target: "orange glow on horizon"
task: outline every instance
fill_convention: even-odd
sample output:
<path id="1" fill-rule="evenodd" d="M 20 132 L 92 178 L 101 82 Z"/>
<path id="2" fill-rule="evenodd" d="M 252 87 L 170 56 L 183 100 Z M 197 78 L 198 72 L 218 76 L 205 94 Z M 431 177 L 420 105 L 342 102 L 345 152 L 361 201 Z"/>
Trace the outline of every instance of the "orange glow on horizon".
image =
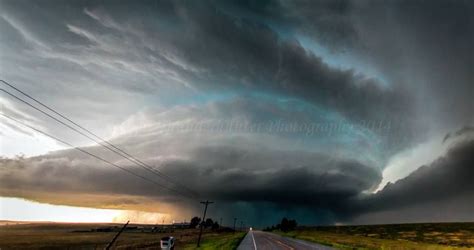
<path id="1" fill-rule="evenodd" d="M 35 202 L 19 198 L 4 197 L 0 197 L 0 220 L 16 221 L 57 222 L 82 223 L 122 223 L 128 220 L 132 223 L 143 224 L 156 224 L 164 222 L 170 224 L 173 220 L 168 214 L 137 211 L 112 209 L 104 209 L 80 207 L 48 204 Z"/>

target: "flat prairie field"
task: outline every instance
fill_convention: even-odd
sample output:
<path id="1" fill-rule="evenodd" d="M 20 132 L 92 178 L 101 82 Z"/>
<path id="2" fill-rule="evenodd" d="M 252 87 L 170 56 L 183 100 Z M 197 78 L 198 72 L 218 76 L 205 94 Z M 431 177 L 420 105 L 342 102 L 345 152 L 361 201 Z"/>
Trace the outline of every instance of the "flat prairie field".
<path id="1" fill-rule="evenodd" d="M 289 237 L 316 242 L 322 244 L 331 246 L 342 249 L 474 249 L 474 223 L 421 223 L 419 224 L 398 224 L 376 225 L 344 226 L 301 227 L 296 230 L 288 232 L 284 232 L 276 231 L 276 233 Z"/>
<path id="2" fill-rule="evenodd" d="M 123 225 L 120 224 L 92 223 L 62 223 L 40 222 L 2 222 L 0 225 L 0 249 L 104 249 L 117 233 Z M 125 231 L 120 236 L 114 244 L 114 249 L 156 249 L 160 247 L 160 239 L 165 236 L 172 236 L 176 238 L 176 248 L 180 249 L 185 248 L 190 250 L 197 241 L 199 229 L 154 228 L 154 225 L 129 225 Z M 225 230 L 216 230 L 218 231 L 205 230 L 203 236 L 203 242 L 209 245 L 209 240 L 216 241 L 223 239 L 238 239 L 238 235 L 243 236 L 243 233 L 233 235 L 233 234 Z"/>

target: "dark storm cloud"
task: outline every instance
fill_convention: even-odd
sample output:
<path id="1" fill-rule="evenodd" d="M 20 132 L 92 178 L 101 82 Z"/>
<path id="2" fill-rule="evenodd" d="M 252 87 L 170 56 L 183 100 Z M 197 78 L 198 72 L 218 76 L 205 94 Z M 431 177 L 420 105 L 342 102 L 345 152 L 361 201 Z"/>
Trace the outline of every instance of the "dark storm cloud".
<path id="1" fill-rule="evenodd" d="M 170 4 L 160 3 L 114 4 L 108 5 L 82 3 L 75 7 L 65 6 L 66 10 L 74 9 L 73 18 L 65 18 L 58 14 L 55 18 L 58 22 L 44 29 L 53 32 L 57 36 L 46 36 L 43 31 L 37 36 L 40 41 L 49 44 L 58 44 L 60 40 L 78 46 L 79 50 L 73 51 L 62 50 L 65 56 L 71 53 L 85 53 L 96 46 L 99 50 L 94 52 L 113 58 L 109 53 L 100 50 L 108 47 L 121 49 L 122 58 L 127 58 L 127 65 L 132 66 L 131 62 L 136 62 L 134 66 L 153 72 L 153 63 L 171 73 L 166 79 L 178 78 L 187 85 L 201 90 L 262 91 L 269 93 L 273 92 L 292 97 L 301 98 L 334 111 L 354 120 L 401 120 L 410 121 L 413 115 L 410 94 L 394 85 L 391 89 L 381 88 L 378 80 L 351 70 L 341 70 L 332 68 L 325 64 L 322 58 L 303 48 L 296 39 L 281 37 L 276 28 L 269 25 L 263 20 L 256 20 L 236 12 L 231 14 L 218 4 L 205 6 L 194 2 L 183 1 Z M 40 28 L 42 15 L 34 12 L 27 21 L 21 21 L 27 26 L 35 27 L 31 32 L 37 33 Z M 123 40 L 133 43 L 143 44 L 144 48 L 130 49 L 123 45 Z M 148 91 L 154 87 L 152 82 L 141 87 L 126 87 L 132 90 Z M 78 9 L 85 12 L 81 18 L 85 23 L 77 22 L 76 17 Z M 90 44 L 83 44 L 77 38 L 88 39 Z M 43 12 L 47 11 L 46 6 L 37 6 Z M 138 17 L 130 13 L 141 12 Z M 61 4 L 56 4 L 54 8 L 60 8 Z M 141 82 L 151 82 L 148 78 Z M 100 74 L 93 74 L 101 79 Z M 94 45 L 99 41 L 101 46 Z M 124 82 L 124 86 L 130 85 Z M 153 62 L 149 61 L 153 57 Z"/>
<path id="2" fill-rule="evenodd" d="M 429 202 L 435 201 L 439 202 L 459 196 L 463 196 L 467 194 L 473 195 L 474 185 L 472 181 L 474 177 L 474 140 L 469 140 L 460 143 L 452 148 L 446 155 L 438 159 L 429 166 L 422 166 L 407 177 L 387 186 L 372 197 L 373 201 L 377 204 L 373 205 L 378 209 L 399 208 L 413 204 Z"/>
<path id="3" fill-rule="evenodd" d="M 335 0 L 330 1 L 326 0 L 320 1 L 303 0 L 293 1 L 249 1 L 231 1 L 221 2 L 221 6 L 225 9 L 235 9 L 239 11 L 238 13 L 257 20 L 267 20 L 276 26 L 280 26 L 282 30 L 288 30 L 294 28 L 304 33 L 315 37 L 318 41 L 330 46 L 346 46 L 351 44 L 358 39 L 359 35 L 353 22 L 352 12 L 357 5 L 357 1 Z"/>
<path id="4" fill-rule="evenodd" d="M 474 211 L 474 185 L 472 181 L 474 177 L 474 141 L 471 136 L 459 141 L 445 154 L 429 165 L 422 166 L 405 178 L 389 184 L 382 190 L 359 200 L 353 200 L 354 222 L 385 223 L 408 222 L 439 221 L 463 221 L 472 219 Z"/>
<path id="5" fill-rule="evenodd" d="M 249 209 L 259 209 L 260 205 L 273 207 L 274 211 L 263 218 L 259 218 L 264 223 L 272 223 L 274 213 L 302 208 L 309 209 L 313 208 L 332 213 L 345 214 L 348 200 L 352 199 L 364 190 L 370 189 L 380 181 L 380 174 L 377 170 L 349 160 L 333 159 L 329 156 L 311 154 L 304 152 L 280 152 L 272 150 L 257 152 L 240 148 L 228 147 L 209 147 L 197 150 L 185 160 L 169 160 L 162 162 L 151 162 L 150 164 L 160 166 L 160 170 L 170 176 L 180 177 L 177 180 L 202 196 L 219 202 L 223 206 L 242 203 Z M 82 155 L 74 156 L 75 152 L 69 150 L 52 155 L 22 159 L 1 159 L 1 195 L 15 195 L 23 197 L 41 197 L 32 199 L 55 203 L 58 197 L 72 195 L 78 198 L 72 202 L 82 201 L 84 206 L 107 206 L 88 201 L 81 197 L 85 195 L 110 196 L 107 204 L 114 204 L 126 209 L 132 209 L 144 196 L 150 200 L 167 205 L 179 204 L 184 207 L 197 209 L 192 200 L 181 197 L 177 193 L 169 192 L 152 184 L 90 159 L 82 159 Z M 129 165 L 128 169 L 153 179 L 160 179 Z M 54 192 L 56 196 L 44 198 L 44 194 Z M 219 211 L 222 216 L 231 216 L 229 212 Z M 247 220 L 258 220 L 249 216 Z M 167 184 L 173 188 L 177 186 Z"/>
<path id="6" fill-rule="evenodd" d="M 473 65 L 474 22 L 473 17 L 474 5 L 473 1 L 446 1 L 440 0 L 428 1 L 413 1 L 293 1 L 286 4 L 281 3 L 280 9 L 287 8 L 291 10 L 286 18 L 292 20 L 299 31 L 332 48 L 337 53 L 353 54 L 362 61 L 366 61 L 379 70 L 394 84 L 408 86 L 418 102 L 417 106 L 422 107 L 427 120 L 443 118 L 448 129 L 464 124 L 471 124 L 474 104 L 471 97 L 474 92 L 472 81 L 474 76 Z"/>
<path id="7" fill-rule="evenodd" d="M 472 1 L 398 1 L 303 1 L 266 1 L 257 3 L 250 1 L 245 4 L 235 4 L 266 20 L 271 20 L 275 26 L 285 27 L 301 35 L 308 36 L 320 43 L 331 48 L 333 54 L 356 58 L 358 62 L 366 63 L 381 73 L 392 85 L 409 90 L 415 104 L 404 106 L 415 108 L 421 114 L 412 120 L 410 126 L 429 126 L 434 130 L 451 130 L 463 124 L 472 124 L 474 103 L 472 99 L 474 74 L 473 65 L 474 22 L 473 17 L 474 5 Z M 424 134 L 419 129 L 413 128 L 412 134 Z M 439 125 L 426 125 L 435 121 Z M 405 121 L 412 118 L 407 114 Z M 438 119 L 444 120 L 441 124 Z"/>
<path id="8" fill-rule="evenodd" d="M 378 183 L 380 179 L 380 173 L 376 169 L 348 160 L 339 159 L 321 154 L 313 154 L 305 152 L 283 152 L 272 150 L 261 150 L 261 152 L 228 146 L 197 148 L 186 160 L 172 159 L 152 164 L 160 166 L 160 170 L 172 176 L 180 176 L 179 180 L 198 192 L 206 196 L 221 200 L 232 201 L 255 201 L 282 202 L 288 199 L 298 204 L 306 203 L 319 195 L 353 196 L 364 190 L 369 189 Z M 51 191 L 64 186 L 64 191 L 110 193 L 153 196 L 157 191 L 145 187 L 150 184 L 104 164 L 91 159 L 79 152 L 72 150 L 65 150 L 48 155 L 29 158 L 11 159 L 2 159 L 2 188 L 15 188 Z M 140 174 L 149 173 L 129 165 L 128 168 Z M 98 148 L 84 148 L 102 156 Z M 157 193 L 161 196 L 167 193 Z M 120 185 L 127 182 L 126 186 Z"/>
<path id="9" fill-rule="evenodd" d="M 261 201 L 279 203 L 309 204 L 322 200 L 331 208 L 331 202 L 337 203 L 337 200 L 353 196 L 364 190 L 369 189 L 378 183 L 380 175 L 377 170 L 353 161 L 341 159 L 335 159 L 329 156 L 313 154 L 302 152 L 284 152 L 272 151 L 255 153 L 247 150 L 230 147 L 211 148 L 201 149 L 194 159 L 188 162 L 173 162 L 167 163 L 165 168 L 176 175 L 182 172 L 192 173 L 193 179 L 207 181 L 197 183 L 195 188 L 206 196 L 225 201 Z M 193 183 L 193 180 L 186 180 L 186 183 Z M 325 199 L 317 199 L 325 196 Z"/>
<path id="10" fill-rule="evenodd" d="M 191 28 L 189 37 L 180 49 L 185 55 L 189 62 L 198 64 L 206 68 L 212 74 L 206 75 L 208 82 L 226 86 L 233 83 L 251 90 L 263 90 L 269 92 L 275 92 L 304 99 L 343 114 L 351 119 L 374 120 L 389 119 L 383 115 L 390 113 L 393 120 L 410 117 L 412 113 L 410 95 L 395 86 L 390 89 L 382 89 L 375 79 L 364 77 L 351 70 L 340 70 L 329 67 L 321 58 L 304 49 L 296 40 L 287 40 L 279 36 L 278 32 L 264 22 L 260 22 L 244 17 L 237 17 L 227 14 L 219 9 L 211 9 L 200 6 L 196 8 L 180 5 L 183 10 L 180 14 Z"/>

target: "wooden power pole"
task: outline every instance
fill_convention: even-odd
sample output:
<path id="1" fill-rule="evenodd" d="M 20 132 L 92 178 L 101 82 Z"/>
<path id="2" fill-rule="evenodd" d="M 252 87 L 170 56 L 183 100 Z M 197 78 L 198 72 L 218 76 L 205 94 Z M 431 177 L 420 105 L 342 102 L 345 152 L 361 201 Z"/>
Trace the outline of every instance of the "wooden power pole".
<path id="1" fill-rule="evenodd" d="M 120 235 L 125 229 L 129 223 L 129 221 L 127 221 L 127 222 L 115 236 L 109 244 L 107 245 L 106 250 L 112 249 L 111 248 L 117 239 Z"/>
<path id="2" fill-rule="evenodd" d="M 204 211 L 203 218 L 200 224 L 200 229 L 197 245 L 197 247 L 200 247 L 200 243 L 202 235 L 203 227 L 204 222 L 205 224 L 205 219 L 208 205 L 213 203 L 215 202 L 211 202 L 207 200 L 205 201 L 200 202 L 200 203 L 205 205 Z"/>

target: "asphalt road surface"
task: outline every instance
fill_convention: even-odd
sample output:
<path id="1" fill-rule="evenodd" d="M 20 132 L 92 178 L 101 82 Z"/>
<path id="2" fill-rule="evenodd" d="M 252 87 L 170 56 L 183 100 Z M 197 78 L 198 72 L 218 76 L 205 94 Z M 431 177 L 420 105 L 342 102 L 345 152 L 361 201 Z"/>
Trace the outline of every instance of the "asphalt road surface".
<path id="1" fill-rule="evenodd" d="M 259 231 L 249 231 L 237 249 L 240 250 L 275 250 L 273 249 L 282 250 L 299 250 L 314 249 L 323 250 L 334 249 L 330 247 L 325 246 L 310 242 L 284 237 L 271 233 Z"/>

